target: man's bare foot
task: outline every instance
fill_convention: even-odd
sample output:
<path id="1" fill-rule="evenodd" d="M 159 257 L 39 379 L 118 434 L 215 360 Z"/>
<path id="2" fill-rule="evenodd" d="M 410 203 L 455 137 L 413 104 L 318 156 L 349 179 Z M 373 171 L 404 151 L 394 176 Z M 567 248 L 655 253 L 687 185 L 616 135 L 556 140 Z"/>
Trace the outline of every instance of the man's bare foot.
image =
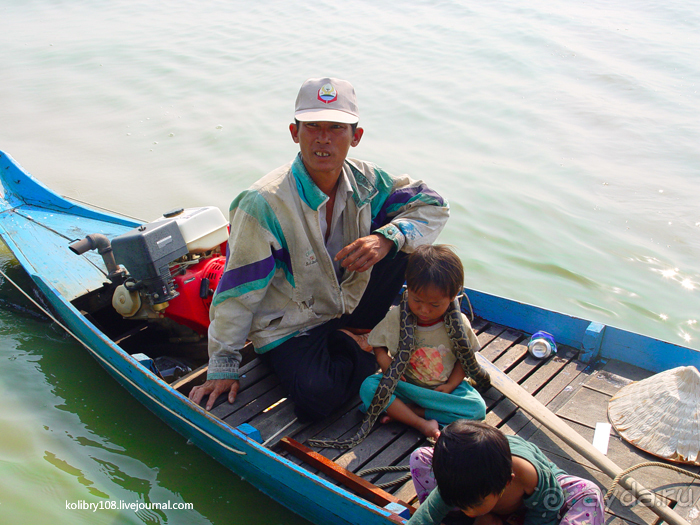
<path id="1" fill-rule="evenodd" d="M 368 339 L 369 333 L 360 334 L 356 334 L 352 333 L 349 329 L 340 329 L 340 331 L 346 334 L 352 338 L 360 347 L 363 351 L 368 352 L 373 352 L 373 347 L 368 344 Z"/>
<path id="2" fill-rule="evenodd" d="M 440 435 L 439 425 L 436 420 L 427 420 L 421 426 L 421 427 L 417 429 L 427 437 L 437 440 Z"/>

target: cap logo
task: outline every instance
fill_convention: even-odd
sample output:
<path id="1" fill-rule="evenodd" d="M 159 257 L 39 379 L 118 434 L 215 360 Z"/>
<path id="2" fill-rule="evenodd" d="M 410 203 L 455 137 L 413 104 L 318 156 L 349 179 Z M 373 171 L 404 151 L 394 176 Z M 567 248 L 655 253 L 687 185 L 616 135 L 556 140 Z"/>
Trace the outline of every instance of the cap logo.
<path id="1" fill-rule="evenodd" d="M 335 88 L 329 83 L 327 83 L 319 89 L 318 94 L 318 99 L 322 102 L 327 104 L 333 102 L 337 100 L 337 92 Z"/>

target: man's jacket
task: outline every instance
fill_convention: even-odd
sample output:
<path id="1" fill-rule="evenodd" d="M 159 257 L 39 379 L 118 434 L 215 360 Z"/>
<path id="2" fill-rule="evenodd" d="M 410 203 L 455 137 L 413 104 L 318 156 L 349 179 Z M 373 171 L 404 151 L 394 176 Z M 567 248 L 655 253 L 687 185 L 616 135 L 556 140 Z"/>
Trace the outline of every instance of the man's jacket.
<path id="1" fill-rule="evenodd" d="M 361 298 L 369 281 L 371 269 L 361 273 L 344 271 L 339 280 L 322 236 L 318 209 L 329 199 L 312 181 L 299 155 L 293 162 L 270 173 L 236 198 L 230 208 L 230 232 L 226 268 L 215 293 L 210 311 L 208 379 L 238 379 L 238 366 L 241 359 L 240 351 L 247 339 L 251 340 L 257 353 L 264 353 L 296 335 L 354 310 Z M 343 170 L 354 190 L 343 213 L 344 246 L 371 233 L 378 233 L 393 241 L 395 246 L 389 258 L 399 250 L 410 253 L 419 245 L 433 243 L 447 221 L 449 209 L 446 201 L 420 181 L 414 181 L 407 176 L 393 177 L 373 164 L 347 158 Z"/>

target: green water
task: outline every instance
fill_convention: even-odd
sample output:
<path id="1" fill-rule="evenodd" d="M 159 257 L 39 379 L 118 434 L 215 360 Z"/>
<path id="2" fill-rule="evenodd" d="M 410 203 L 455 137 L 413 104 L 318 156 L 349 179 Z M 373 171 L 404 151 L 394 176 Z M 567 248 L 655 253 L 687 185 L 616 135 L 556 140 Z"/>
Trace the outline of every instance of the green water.
<path id="1" fill-rule="evenodd" d="M 697 2 L 549 1 L 470 3 L 455 1 L 410 1 L 392 4 L 358 1 L 344 3 L 184 1 L 173 2 L 0 0 L 0 148 L 59 193 L 149 220 L 176 206 L 216 205 L 225 211 L 237 192 L 296 154 L 287 129 L 299 85 L 308 77 L 328 75 L 350 79 L 357 89 L 365 136 L 352 155 L 375 162 L 390 172 L 422 178 L 450 200 L 453 215 L 439 241 L 454 245 L 466 266 L 468 286 L 700 349 L 700 210 L 696 201 L 700 190 L 699 12 Z M 154 419 L 107 375 L 84 351 L 44 319 L 6 282 L 0 282 L 0 393 L 4 402 L 0 438 L 0 523 L 302 523 Z M 80 501 L 191 503 L 191 510 L 85 511 L 64 508 Z M 3 270 L 26 285 L 26 280 L 3 246 L 0 259 Z"/>

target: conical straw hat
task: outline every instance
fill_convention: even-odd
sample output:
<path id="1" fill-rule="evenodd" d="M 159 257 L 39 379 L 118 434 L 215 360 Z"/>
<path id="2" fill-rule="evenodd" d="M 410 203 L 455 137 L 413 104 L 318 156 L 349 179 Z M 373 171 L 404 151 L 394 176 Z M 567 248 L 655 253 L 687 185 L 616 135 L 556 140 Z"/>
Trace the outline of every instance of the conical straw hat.
<path id="1" fill-rule="evenodd" d="M 641 381 L 632 383 L 624 387 L 610 399 L 608 406 L 608 415 L 610 422 L 623 439 L 650 454 L 675 462 L 700 465 L 698 456 L 700 447 L 700 374 L 694 366 L 686 366 L 673 369 L 657 374 Z"/>

